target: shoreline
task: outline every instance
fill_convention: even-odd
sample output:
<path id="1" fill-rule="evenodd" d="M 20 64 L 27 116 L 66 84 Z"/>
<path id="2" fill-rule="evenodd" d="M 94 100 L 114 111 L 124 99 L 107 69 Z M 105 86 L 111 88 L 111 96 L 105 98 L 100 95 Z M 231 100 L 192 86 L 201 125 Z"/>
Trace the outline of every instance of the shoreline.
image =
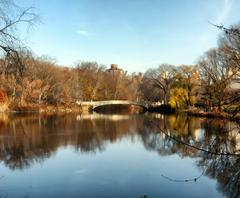
<path id="1" fill-rule="evenodd" d="M 39 114 L 66 114 L 73 113 L 90 114 L 91 110 L 90 106 L 64 105 L 24 105 L 26 106 L 22 106 L 10 107 L 8 110 L 4 112 L 0 112 L 2 114 L 6 113 L 15 114 L 30 114 L 34 113 Z M 175 109 L 174 112 L 171 108 L 171 111 L 165 109 L 166 111 L 159 110 L 159 108 L 151 108 L 146 111 L 146 112 L 153 113 L 170 114 L 185 113 L 190 116 L 205 118 L 222 119 L 226 119 L 232 121 L 240 121 L 240 113 L 235 114 L 237 115 L 232 115 L 225 112 L 210 111 L 206 112 L 201 109 Z"/>
<path id="2" fill-rule="evenodd" d="M 239 113 L 234 116 L 234 115 L 229 114 L 225 112 L 218 112 L 210 111 L 206 112 L 200 109 L 184 109 L 182 110 L 177 110 L 176 112 L 182 113 L 183 112 L 190 116 L 205 118 L 222 119 L 226 119 L 232 121 L 240 121 L 240 115 Z"/>
<path id="3" fill-rule="evenodd" d="M 88 113 L 88 107 L 75 106 L 55 105 L 23 105 L 25 106 L 20 106 L 10 107 L 5 111 L 0 113 L 20 114 L 59 114 L 78 113 Z"/>

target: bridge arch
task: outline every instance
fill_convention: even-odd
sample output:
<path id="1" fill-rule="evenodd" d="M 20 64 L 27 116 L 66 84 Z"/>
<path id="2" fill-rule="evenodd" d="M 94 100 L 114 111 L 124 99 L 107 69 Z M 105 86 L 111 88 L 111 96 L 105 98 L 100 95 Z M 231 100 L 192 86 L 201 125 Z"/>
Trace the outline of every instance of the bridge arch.
<path id="1" fill-rule="evenodd" d="M 106 100 L 104 101 L 78 101 L 76 102 L 77 104 L 82 106 L 86 106 L 92 109 L 93 111 L 97 108 L 103 106 L 120 105 L 131 105 L 138 106 L 142 108 L 144 112 L 148 110 L 148 103 L 147 103 L 143 101 L 139 101 L 123 100 Z"/>
<path id="2" fill-rule="evenodd" d="M 97 108 L 106 106 L 117 105 L 132 105 L 137 106 L 142 108 L 144 112 L 147 111 L 147 106 L 138 102 L 123 100 L 110 100 L 108 101 L 100 101 L 97 103 L 96 103 L 92 106 L 92 110 L 94 111 L 98 109 Z"/>
<path id="3" fill-rule="evenodd" d="M 108 100 L 104 101 L 99 101 L 83 102 L 79 102 L 79 104 L 84 105 L 90 106 L 91 107 L 93 111 L 97 109 L 99 107 L 105 106 L 118 105 L 131 105 L 138 106 L 144 109 L 143 110 L 143 111 L 147 111 L 148 107 L 148 105 L 146 103 L 142 102 L 126 100 Z"/>

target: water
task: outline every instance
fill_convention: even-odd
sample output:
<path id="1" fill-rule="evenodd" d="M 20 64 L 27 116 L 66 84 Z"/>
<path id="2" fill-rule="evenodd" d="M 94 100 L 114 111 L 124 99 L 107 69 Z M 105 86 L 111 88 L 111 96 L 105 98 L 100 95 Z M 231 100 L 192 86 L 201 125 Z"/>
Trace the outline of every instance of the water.
<path id="1" fill-rule="evenodd" d="M 240 157 L 215 155 L 221 153 L 237 153 L 240 148 L 239 127 L 236 123 L 218 120 L 192 118 L 182 115 L 163 116 L 158 114 L 126 115 L 102 115 L 96 114 L 83 116 L 79 115 L 49 116 L 34 115 L 30 116 L 0 116 L 0 197 L 19 198 L 66 197 L 103 198 L 110 197 L 139 198 L 144 196 L 148 198 L 165 197 L 240 197 Z M 207 150 L 215 154 L 208 153 L 197 149 L 192 146 Z"/>

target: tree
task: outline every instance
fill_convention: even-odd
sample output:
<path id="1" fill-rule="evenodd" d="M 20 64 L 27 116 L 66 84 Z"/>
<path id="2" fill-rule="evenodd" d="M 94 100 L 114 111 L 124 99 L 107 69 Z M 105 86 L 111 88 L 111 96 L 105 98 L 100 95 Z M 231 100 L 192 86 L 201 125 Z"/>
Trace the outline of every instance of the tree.
<path id="1" fill-rule="evenodd" d="M 228 106 L 234 106 L 235 111 L 231 113 L 236 113 L 240 111 L 240 97 L 239 93 L 240 89 L 240 24 L 238 23 L 237 25 L 229 26 L 231 27 L 227 28 L 223 26 L 218 26 L 216 27 L 224 31 L 219 41 L 219 46 L 223 51 L 228 60 L 229 60 L 230 70 L 229 72 L 231 76 L 231 80 L 230 87 L 231 89 L 229 94 L 230 98 L 228 102 Z"/>
<path id="2" fill-rule="evenodd" d="M 219 111 L 223 110 L 222 109 L 222 106 L 227 103 L 228 100 L 229 102 L 229 86 L 231 82 L 233 75 L 230 71 L 231 71 L 231 66 L 230 61 L 226 55 L 224 53 L 224 49 L 220 48 L 218 49 L 212 49 L 207 52 L 206 52 L 205 56 L 202 57 L 199 62 L 203 91 L 203 99 L 211 106 L 217 106 Z"/>
<path id="3" fill-rule="evenodd" d="M 9 74 L 9 73 L 13 74 L 17 76 L 23 76 L 24 65 L 21 60 L 21 56 L 18 52 L 23 51 L 23 47 L 24 45 L 20 37 L 18 37 L 18 29 L 19 25 L 33 25 L 37 19 L 37 15 L 33 12 L 33 8 L 21 9 L 17 6 L 11 1 L 0 0 L 0 48 L 4 55 L 4 60 L 1 66 L 1 73 Z"/>
<path id="4" fill-rule="evenodd" d="M 174 66 L 166 64 L 163 64 L 158 67 L 159 68 L 154 69 L 150 69 L 146 72 L 145 76 L 146 76 L 150 79 L 151 79 L 153 85 L 161 91 L 163 95 L 163 98 L 164 104 L 167 104 L 169 100 L 169 96 L 171 85 L 172 85 L 174 81 L 174 77 L 176 72 L 176 68 Z"/>
<path id="5" fill-rule="evenodd" d="M 144 100 L 149 101 L 155 102 L 158 101 L 163 100 L 162 94 L 160 94 L 161 92 L 158 87 L 157 87 L 153 84 L 153 80 L 149 77 L 148 72 L 143 76 L 143 78 L 140 84 L 140 90 L 143 96 L 142 96 Z"/>
<path id="6" fill-rule="evenodd" d="M 180 87 L 176 88 L 172 88 L 170 91 L 170 102 L 169 102 L 172 107 L 175 108 L 187 108 L 190 104 L 194 104 L 195 102 L 195 98 L 193 96 L 189 95 L 189 91 L 185 88 Z"/>
<path id="7" fill-rule="evenodd" d="M 192 106 L 195 104 L 197 93 L 198 87 L 199 89 L 200 82 L 199 69 L 197 65 L 182 65 L 178 67 L 176 71 L 175 80 L 173 87 L 177 88 L 181 88 L 184 89 L 187 95 L 186 100 L 186 106 Z"/>
<path id="8" fill-rule="evenodd" d="M 105 68 L 103 65 L 99 65 L 95 62 L 82 62 L 78 64 L 77 63 L 76 70 L 77 68 L 78 78 L 78 82 L 80 95 L 80 99 L 83 100 L 98 100 L 98 92 L 102 85 L 101 84 L 103 77 L 103 73 Z"/>
<path id="9" fill-rule="evenodd" d="M 205 102 L 209 109 L 213 106 L 217 106 L 219 111 L 226 110 L 230 106 L 234 106 L 236 110 L 240 109 L 239 103 L 240 101 L 239 88 L 240 90 L 240 26 L 236 25 L 229 28 L 225 28 L 224 26 L 215 26 L 220 29 L 224 31 L 220 38 L 218 47 L 216 49 L 212 49 L 205 53 L 205 55 L 201 58 L 199 62 L 200 70 L 202 85 L 202 98 Z M 238 108 L 235 107 L 238 106 Z"/>

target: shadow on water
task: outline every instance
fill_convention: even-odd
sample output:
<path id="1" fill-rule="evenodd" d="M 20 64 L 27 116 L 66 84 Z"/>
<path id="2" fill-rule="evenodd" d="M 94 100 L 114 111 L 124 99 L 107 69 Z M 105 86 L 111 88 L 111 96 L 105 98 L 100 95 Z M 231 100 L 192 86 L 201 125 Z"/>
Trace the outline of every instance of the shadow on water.
<path id="1" fill-rule="evenodd" d="M 182 158 L 187 157 L 194 158 L 198 167 L 202 170 L 202 174 L 216 180 L 218 185 L 217 188 L 225 197 L 238 197 L 240 192 L 240 157 L 236 155 L 229 155 L 240 153 L 240 139 L 239 134 L 240 128 L 238 124 L 224 120 L 206 119 L 190 117 L 183 115 L 174 115 L 164 116 L 160 114 L 134 115 L 113 115 L 92 114 L 88 115 L 82 115 L 42 116 L 38 115 L 32 116 L 0 116 L 0 159 L 6 167 L 12 170 L 20 170 L 28 168 L 37 163 L 42 162 L 46 159 L 51 157 L 58 149 L 69 145 L 74 147 L 77 152 L 84 153 L 90 153 L 103 152 L 109 143 L 113 144 L 117 141 L 126 138 L 134 139 L 136 136 L 142 143 L 147 150 L 156 152 L 161 156 L 166 156 L 176 154 Z M 196 181 L 201 177 L 189 179 L 183 178 L 179 181 Z M 162 176 L 173 182 L 178 182 L 178 180 L 164 175 Z M 146 195 L 141 197 L 147 197 Z"/>
<path id="2" fill-rule="evenodd" d="M 114 104 L 116 105 L 107 105 L 96 107 L 93 111 L 98 113 L 105 114 L 128 114 L 126 115 L 133 114 L 144 113 L 146 109 L 145 109 L 142 107 L 134 105 L 124 105 L 120 104 L 122 105 Z"/>

